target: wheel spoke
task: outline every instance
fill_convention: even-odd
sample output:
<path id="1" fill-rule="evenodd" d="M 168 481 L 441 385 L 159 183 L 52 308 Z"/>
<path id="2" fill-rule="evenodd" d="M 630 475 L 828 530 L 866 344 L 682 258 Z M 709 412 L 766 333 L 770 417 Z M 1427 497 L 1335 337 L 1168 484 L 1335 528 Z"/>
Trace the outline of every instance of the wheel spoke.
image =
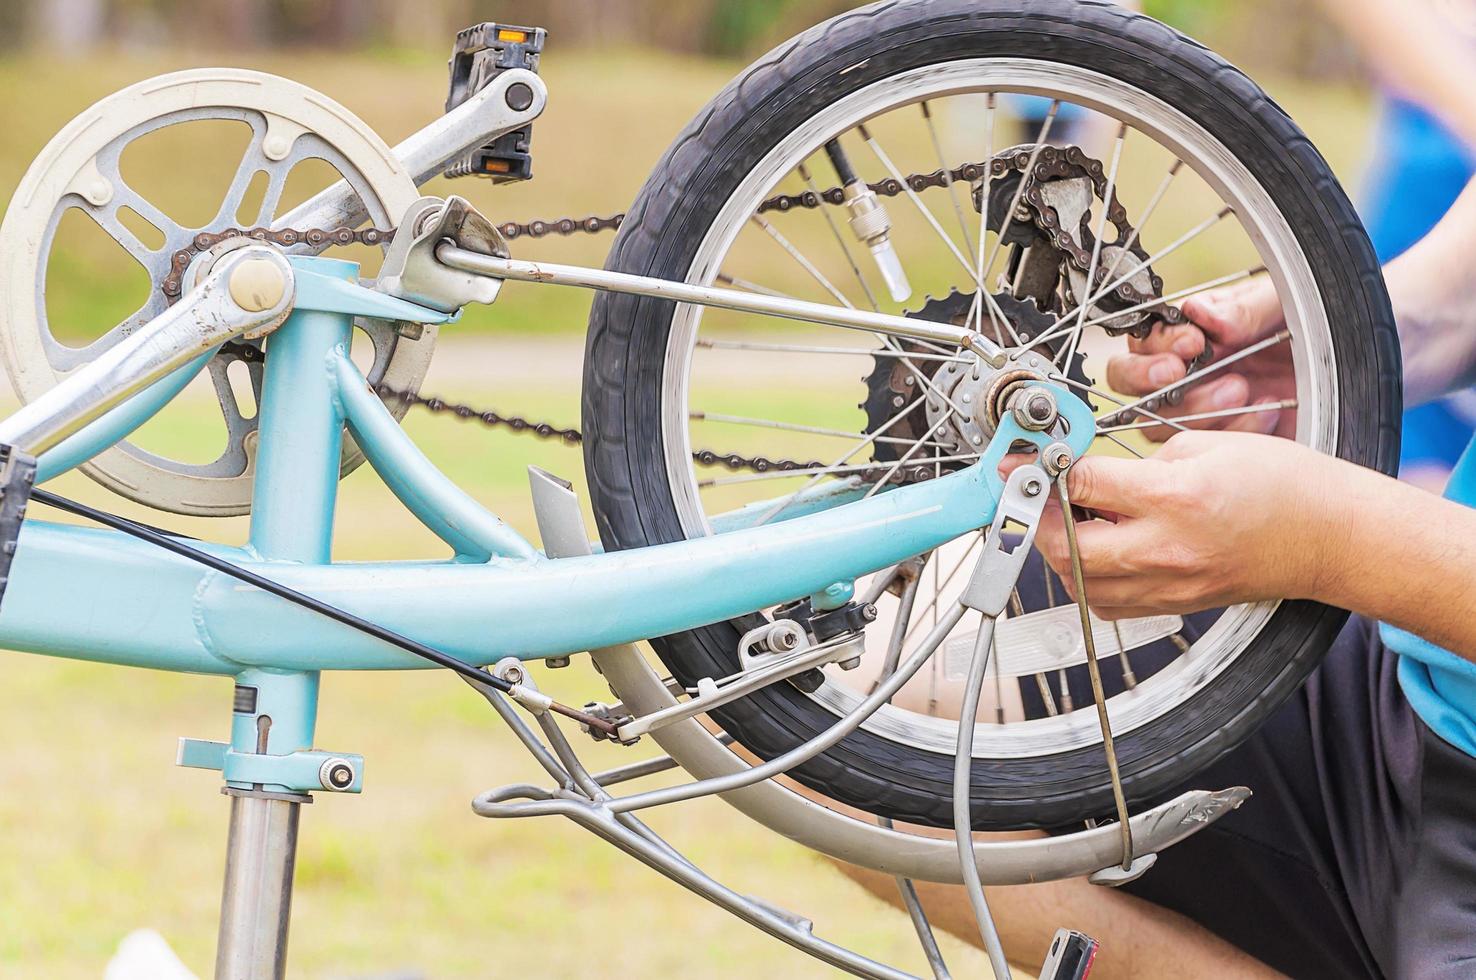
<path id="1" fill-rule="evenodd" d="M 1047 330 L 1024 346 L 1025 351 L 1070 332 L 1073 328 L 1061 329 L 1062 325 L 1073 316 L 1078 316 L 1083 308 L 1088 309 L 1119 286 L 1128 281 L 1155 262 L 1171 254 L 1208 230 L 1233 212 L 1227 205 L 1215 215 L 1196 226 L 1162 251 L 1138 263 L 1130 270 L 1104 286 L 1095 293 L 1090 293 L 1087 299 L 1060 316 Z M 1167 296 L 1146 301 L 1128 309 L 1101 315 L 1085 322 L 1085 326 L 1097 325 L 1139 311 L 1254 275 L 1264 270 L 1264 266 L 1256 266 L 1249 270 L 1231 274 Z"/>
<path id="2" fill-rule="evenodd" d="M 981 283 L 985 281 L 985 246 L 988 222 L 988 202 L 992 178 L 992 163 L 994 152 L 996 105 L 996 94 L 990 91 L 986 97 L 986 149 L 977 242 L 974 254 L 976 263 L 974 280 Z M 977 299 L 971 306 L 967 324 L 982 333 L 983 300 Z M 1002 347 L 1005 343 L 1000 323 L 994 316 L 991 308 L 991 320 L 997 341 Z"/>
<path id="3" fill-rule="evenodd" d="M 1179 380 L 1154 391 L 1125 405 L 1115 413 L 1109 413 L 1121 416 L 1130 411 L 1152 415 L 1142 408 L 1142 403 L 1154 398 L 1160 398 L 1168 393 L 1196 382 L 1203 378 L 1245 358 L 1289 340 L 1292 334 L 1284 329 L 1266 338 L 1246 347 L 1222 359 L 1217 360 Z M 1159 420 L 1174 425 L 1160 417 Z"/>
<path id="4" fill-rule="evenodd" d="M 760 215 L 755 214 L 749 219 L 761 228 L 788 254 L 828 293 L 840 304 L 848 309 L 855 309 L 853 305 L 808 258 L 768 221 Z"/>
<path id="5" fill-rule="evenodd" d="M 1175 416 L 1174 422 L 1183 423 L 1225 418 L 1272 411 L 1278 411 L 1297 408 L 1296 399 L 1284 399 L 1275 402 Z M 1151 420 L 1126 423 L 1097 429 L 1097 435 L 1106 436 L 1112 433 L 1158 427 L 1163 422 Z"/>
<path id="6" fill-rule="evenodd" d="M 877 468 L 882 464 L 872 462 L 856 464 L 841 464 L 789 470 L 777 470 L 740 474 L 727 477 L 717 477 L 698 482 L 699 487 L 710 487 L 759 481 L 807 476 L 817 479 L 830 475 L 853 475 Z M 938 462 L 965 462 L 978 457 L 954 455 L 937 457 Z M 785 505 L 781 505 L 775 511 L 782 510 Z"/>
<path id="7" fill-rule="evenodd" d="M 1182 166 L 1182 161 L 1176 157 L 1164 177 L 1144 208 L 1138 222 L 1130 233 L 1104 277 L 1104 281 L 1115 275 L 1123 260 L 1132 253 L 1131 249 L 1138 243 L 1142 231 L 1146 227 Z"/>
<path id="8" fill-rule="evenodd" d="M 764 295 L 785 299 L 797 299 L 794 296 L 720 271 L 715 278 L 721 284 Z"/>
<path id="9" fill-rule="evenodd" d="M 938 420 L 930 427 L 920 440 L 890 466 L 883 476 L 865 494 L 862 499 L 867 499 L 873 495 L 890 481 L 894 474 L 924 446 L 924 442 L 931 439 L 935 434 L 948 420 L 948 416 L 940 416 Z M 941 459 L 945 457 L 935 456 L 934 459 Z"/>
<path id="10" fill-rule="evenodd" d="M 985 292 L 982 280 L 975 278 L 974 268 L 917 193 L 910 185 L 897 167 L 864 125 L 857 127 L 861 137 L 891 176 L 896 181 L 927 223 L 943 242 L 949 251 L 973 280 L 974 285 L 981 293 Z"/>
<path id="11" fill-rule="evenodd" d="M 694 345 L 701 348 L 761 351 L 786 353 L 860 355 L 879 357 L 891 357 L 965 364 L 972 360 L 954 355 L 923 352 L 813 345 L 792 345 L 758 342 L 714 340 L 699 338 Z"/>
<path id="12" fill-rule="evenodd" d="M 863 439 L 865 435 L 846 431 L 773 420 L 695 411 L 688 414 L 691 420 L 769 428 L 851 439 Z M 881 437 L 873 441 L 880 443 L 911 445 L 924 445 L 934 448 L 946 448 L 943 444 L 935 442 L 926 442 L 900 437 Z"/>
<path id="13" fill-rule="evenodd" d="M 1139 459 L 1143 459 L 1147 458 L 1142 452 L 1125 442 L 1115 435 L 1108 433 L 1099 433 L 1099 437 L 1107 439 Z"/>
<path id="14" fill-rule="evenodd" d="M 982 283 L 993 270 L 994 264 L 1011 227 L 1023 196 L 1027 181 L 1022 180 L 1013 197 L 1010 206 L 1003 220 L 999 236 L 991 247 L 984 264 L 984 274 L 977 278 Z M 1044 118 L 1025 168 L 1026 175 L 1032 173 L 1040 153 L 1044 147 L 1061 105 L 1060 99 L 1055 99 L 1051 104 Z M 988 202 L 986 196 L 980 218 L 987 223 Z M 992 158 L 985 166 L 992 167 Z"/>
<path id="15" fill-rule="evenodd" d="M 932 559 L 934 578 L 933 596 L 921 612 L 920 616 L 932 614 L 932 628 L 937 626 L 937 612 L 943 592 L 969 560 L 976 549 L 984 540 L 984 532 L 980 531 L 975 534 L 966 551 L 945 577 L 940 578 L 941 553 L 935 550 Z M 923 624 L 920 623 L 909 632 L 904 641 L 910 641 Z"/>
<path id="16" fill-rule="evenodd" d="M 1070 387 L 1085 391 L 1124 407 L 1100 417 L 1105 418 L 1115 414 L 1119 414 L 1128 410 L 1128 404 L 1108 391 L 1083 383 L 1062 375 L 1057 375 L 1053 380 Z M 1157 414 L 1149 410 L 1134 406 L 1133 410 L 1148 416 L 1159 423 L 1185 432 L 1186 427 L 1173 420 Z"/>
<path id="17" fill-rule="evenodd" d="M 1130 661 L 1122 636 L 1120 627 L 1117 622 L 1113 621 L 1112 625 L 1119 652 L 1119 663 L 1125 689 L 1131 691 L 1137 687 L 1137 678 Z"/>
<path id="18" fill-rule="evenodd" d="M 920 104 L 921 113 L 925 121 L 936 156 L 946 192 L 959 223 L 965 247 L 969 249 L 970 258 L 976 257 L 969 231 L 968 225 L 954 189 L 954 182 L 932 115 L 929 102 L 923 100 Z"/>

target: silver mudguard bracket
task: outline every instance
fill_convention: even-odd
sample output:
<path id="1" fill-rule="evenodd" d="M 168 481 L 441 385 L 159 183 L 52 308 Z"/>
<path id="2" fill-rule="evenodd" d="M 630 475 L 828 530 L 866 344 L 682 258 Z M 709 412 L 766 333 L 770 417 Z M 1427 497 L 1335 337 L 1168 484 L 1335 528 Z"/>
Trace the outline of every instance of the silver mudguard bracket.
<path id="1" fill-rule="evenodd" d="M 977 565 L 959 600 L 964 605 L 995 618 L 1004 612 L 1030 551 L 1039 521 L 1049 497 L 1050 480 L 1043 469 L 1032 463 L 1017 468 L 1007 479 Z M 1006 534 L 1019 534 L 1019 540 L 1006 539 Z"/>
<path id="2" fill-rule="evenodd" d="M 822 666 L 828 663 L 858 659 L 864 651 L 864 635 L 853 633 L 829 641 L 806 647 L 788 656 L 763 661 L 750 668 L 722 679 L 702 678 L 698 683 L 696 696 L 658 711 L 636 717 L 619 726 L 618 739 L 627 744 L 644 734 L 705 712 L 748 695 L 765 686 Z"/>

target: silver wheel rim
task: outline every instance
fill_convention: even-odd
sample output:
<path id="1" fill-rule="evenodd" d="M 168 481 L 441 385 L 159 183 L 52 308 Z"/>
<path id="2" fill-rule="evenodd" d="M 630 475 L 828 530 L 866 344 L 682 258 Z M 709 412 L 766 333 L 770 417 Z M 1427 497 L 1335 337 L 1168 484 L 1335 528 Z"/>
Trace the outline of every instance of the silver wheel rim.
<path id="1" fill-rule="evenodd" d="M 1160 99 L 1130 85 L 1084 68 L 1030 59 L 985 58 L 926 66 L 876 82 L 825 108 L 783 139 L 744 179 L 720 211 L 696 253 L 686 281 L 705 285 L 714 282 L 721 262 L 760 200 L 817 146 L 875 116 L 909 104 L 950 95 L 996 91 L 1063 99 L 1117 118 L 1171 150 L 1230 205 L 1258 251 L 1283 301 L 1296 377 L 1298 409 L 1297 441 L 1323 452 L 1335 451 L 1338 419 L 1335 356 L 1325 310 L 1310 269 L 1293 232 L 1251 172 L 1202 127 Z M 1107 705 L 1114 733 L 1123 735 L 1161 718 L 1204 688 L 1234 662 L 1271 619 L 1277 602 L 1230 607 L 1183 655 Z M 683 531 L 688 537 L 713 533 L 697 490 L 687 413 L 692 355 L 702 319 L 702 308 L 679 304 L 674 312 L 663 369 L 662 424 L 669 483 Z M 1034 720 L 975 725 L 973 757 L 984 759 L 1024 758 L 1069 752 L 1101 743 L 1098 723 L 1092 712 L 1078 711 Z M 889 706 L 864 723 L 863 729 L 896 743 L 942 754 L 953 754 L 958 722 Z M 856 708 L 861 696 L 829 678 L 810 698 L 838 718 Z"/>

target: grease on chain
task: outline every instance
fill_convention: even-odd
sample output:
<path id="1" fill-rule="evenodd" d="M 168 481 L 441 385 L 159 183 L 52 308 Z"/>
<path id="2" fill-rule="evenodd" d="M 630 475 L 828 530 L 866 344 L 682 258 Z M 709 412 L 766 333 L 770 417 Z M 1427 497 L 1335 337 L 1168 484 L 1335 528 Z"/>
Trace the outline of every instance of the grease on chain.
<path id="1" fill-rule="evenodd" d="M 402 390 L 379 383 L 373 389 L 383 399 L 423 408 L 434 414 L 450 414 L 462 420 L 475 421 L 489 428 L 506 428 L 545 439 L 556 439 L 566 445 L 580 445 L 583 440 L 582 432 L 572 427 L 559 427 L 547 422 L 535 422 L 516 415 L 504 415 L 493 410 L 481 409 L 433 396 Z M 758 473 L 825 470 L 830 465 L 818 460 L 804 461 L 753 456 L 699 449 L 691 453 L 694 461 L 703 466 L 722 467 L 734 471 L 746 470 Z M 926 465 L 899 468 L 888 477 L 889 483 L 913 482 L 931 478 L 934 474 Z M 846 472 L 846 476 L 857 476 L 865 480 L 880 480 L 892 470 L 892 463 L 881 463 L 863 470 Z"/>

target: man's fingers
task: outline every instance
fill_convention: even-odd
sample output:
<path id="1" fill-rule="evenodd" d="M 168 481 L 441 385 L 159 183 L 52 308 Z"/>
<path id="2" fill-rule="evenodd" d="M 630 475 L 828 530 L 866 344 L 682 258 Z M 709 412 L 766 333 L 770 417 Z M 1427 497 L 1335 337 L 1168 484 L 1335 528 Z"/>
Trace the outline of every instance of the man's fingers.
<path id="1" fill-rule="evenodd" d="M 1196 295 L 1184 301 L 1182 308 L 1185 314 L 1218 344 L 1239 347 L 1245 346 L 1267 334 L 1285 320 L 1274 286 L 1268 278 L 1263 276 L 1246 282 Z"/>
<path id="2" fill-rule="evenodd" d="M 1157 323 L 1146 337 L 1140 338 L 1130 335 L 1126 341 L 1129 352 L 1140 354 L 1172 354 L 1185 361 L 1191 360 L 1199 355 L 1204 349 L 1206 338 L 1203 331 L 1193 323 L 1172 325 Z"/>
<path id="3" fill-rule="evenodd" d="M 1076 462 L 1069 471 L 1068 488 L 1072 502 L 1076 505 L 1131 516 L 1143 513 L 1145 490 L 1158 478 L 1161 465 L 1149 460 L 1138 460 L 1107 456 L 1088 456 Z"/>
<path id="4" fill-rule="evenodd" d="M 1185 377 L 1187 371 L 1186 362 L 1173 352 L 1158 354 L 1131 354 L 1114 356 L 1107 362 L 1107 383 L 1114 391 L 1136 396 L 1146 395 Z"/>
<path id="5" fill-rule="evenodd" d="M 1116 522 L 1105 520 L 1076 520 L 1077 545 L 1084 575 L 1089 578 L 1137 575 L 1146 570 L 1151 562 L 1151 554 L 1143 548 L 1138 529 L 1131 518 Z M 1037 530 L 1035 546 L 1048 563 L 1063 577 L 1070 577 L 1070 549 L 1061 509 L 1053 505 L 1044 514 Z"/>

